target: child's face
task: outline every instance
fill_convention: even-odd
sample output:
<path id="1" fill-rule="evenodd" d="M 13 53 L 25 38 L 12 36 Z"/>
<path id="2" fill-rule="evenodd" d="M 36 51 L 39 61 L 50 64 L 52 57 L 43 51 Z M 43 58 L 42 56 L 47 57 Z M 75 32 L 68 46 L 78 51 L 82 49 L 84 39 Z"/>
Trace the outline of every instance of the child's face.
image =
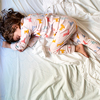
<path id="1" fill-rule="evenodd" d="M 18 27 L 14 33 L 13 39 L 15 40 L 13 41 L 17 41 L 20 40 L 21 34 L 21 29 Z"/>

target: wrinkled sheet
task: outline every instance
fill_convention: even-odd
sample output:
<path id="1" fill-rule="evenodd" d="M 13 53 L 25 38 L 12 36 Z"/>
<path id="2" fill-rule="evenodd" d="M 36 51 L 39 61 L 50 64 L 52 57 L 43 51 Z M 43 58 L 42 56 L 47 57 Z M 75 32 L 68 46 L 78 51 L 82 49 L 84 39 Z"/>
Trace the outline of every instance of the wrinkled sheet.
<path id="1" fill-rule="evenodd" d="M 49 51 L 49 47 L 52 40 L 53 39 L 46 39 L 40 38 L 37 42 L 32 48 L 28 48 L 23 52 L 14 51 L 10 49 L 6 49 L 1 47 L 2 45 L 2 41 L 0 38 L 0 100 L 100 100 L 100 56 L 99 56 L 89 49 L 85 48 L 88 53 L 89 53 L 90 57 L 89 59 L 85 57 L 79 53 L 75 53 L 63 55 L 59 55 L 51 54 Z M 43 0 L 42 5 L 43 9 L 42 10 L 38 9 L 34 9 L 39 13 L 47 13 L 51 12 L 54 13 L 67 15 L 72 16 L 76 20 L 82 31 L 92 38 L 100 42 L 100 28 L 99 30 L 100 24 L 100 19 L 99 21 L 100 15 L 99 0 L 94 0 L 96 1 L 90 0 L 85 1 L 81 0 L 64 0 L 66 1 L 60 0 Z M 22 1 L 16 0 L 16 6 L 12 0 L 7 1 L 3 0 L 2 3 L 3 3 L 3 7 L 2 8 L 6 7 L 6 8 L 10 7 L 10 4 L 12 4 L 12 7 L 23 13 L 28 14 L 31 12 L 34 12 L 33 9 L 29 10 L 34 4 L 35 1 L 29 0 L 27 6 L 27 1 L 23 0 L 23 5 L 23 6 L 18 2 L 22 2 Z M 37 7 L 36 8 L 42 7 L 41 6 L 36 0 Z M 6 5 L 4 5 L 5 1 L 6 1 Z M 24 10 L 22 9 L 20 8 L 24 8 Z"/>
<path id="2" fill-rule="evenodd" d="M 44 5 L 45 12 L 49 12 L 65 15 L 67 15 L 72 17 L 77 21 L 78 25 L 83 32 L 90 38 L 92 38 L 100 43 L 100 8 L 99 4 L 100 6 L 100 1 L 98 0 L 94 0 L 96 1 L 92 0 L 91 1 L 89 0 L 85 1 L 81 0 L 64 0 L 66 1 L 60 0 L 55 0 L 55 2 L 52 1 L 54 0 L 50 0 L 49 4 L 48 5 Z M 86 60 L 87 59 L 80 61 L 82 60 L 78 61 L 82 63 L 79 64 L 83 67 L 78 68 L 80 69 L 80 71 L 86 80 L 90 82 L 99 87 L 100 87 L 100 56 L 97 55 L 93 52 L 87 48 L 86 48 L 90 55 L 90 58 Z M 77 62 L 74 60 L 76 59 L 72 57 L 69 61 L 69 58 L 63 61 L 67 61 L 70 62 L 70 61 Z M 43 1 L 47 3 L 47 1 L 45 0 Z M 75 57 L 77 57 L 76 55 Z"/>

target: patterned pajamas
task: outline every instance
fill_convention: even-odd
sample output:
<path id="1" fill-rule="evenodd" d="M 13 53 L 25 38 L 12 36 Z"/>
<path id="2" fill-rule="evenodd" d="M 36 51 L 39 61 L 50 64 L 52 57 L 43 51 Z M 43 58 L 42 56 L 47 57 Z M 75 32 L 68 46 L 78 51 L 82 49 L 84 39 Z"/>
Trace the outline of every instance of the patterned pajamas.
<path id="1" fill-rule="evenodd" d="M 78 28 L 76 22 L 71 18 L 67 16 L 66 19 L 67 20 L 62 21 L 62 20 L 59 22 L 59 27 L 55 37 L 54 38 L 50 47 L 51 52 L 56 53 L 62 53 L 60 54 L 65 53 L 71 53 L 75 51 L 75 45 L 66 45 L 66 44 L 69 39 L 73 40 L 73 42 L 80 44 L 82 44 L 88 47 L 98 54 L 100 55 L 100 44 L 95 41 L 96 40 L 90 39 L 83 34 Z M 57 26 L 56 23 L 55 26 Z M 64 27 L 64 28 L 61 27 L 65 26 Z M 61 19 L 62 19 L 62 17 L 60 18 Z"/>
<path id="2" fill-rule="evenodd" d="M 95 52 L 98 52 L 96 53 L 100 54 L 100 44 L 93 40 L 88 38 L 80 31 L 79 30 L 75 21 L 75 20 L 70 17 L 66 16 L 63 16 L 51 14 L 30 14 L 30 15 L 26 17 L 23 20 L 22 18 L 21 29 L 21 37 L 18 43 L 11 44 L 11 48 L 14 50 L 21 50 L 23 51 L 27 46 L 31 37 L 31 36 L 35 35 L 33 36 L 41 36 L 45 38 L 53 37 L 53 40 L 50 46 L 50 51 L 54 53 L 64 54 L 65 53 L 71 53 L 75 51 L 75 45 L 65 45 L 70 38 L 72 38 L 74 42 L 81 44 L 83 44 L 87 46 Z"/>
<path id="3" fill-rule="evenodd" d="M 95 52 L 100 55 L 100 44 L 94 40 L 89 38 L 86 36 L 85 35 L 84 33 L 83 33 L 78 29 L 75 33 L 71 39 L 76 43 L 85 45 L 86 46 Z"/>
<path id="4" fill-rule="evenodd" d="M 75 45 L 65 45 L 67 42 L 72 36 L 76 31 L 77 29 L 77 24 L 76 23 L 72 18 L 65 16 L 64 17 L 62 16 L 59 21 L 58 21 L 53 24 L 54 25 L 53 29 L 54 27 L 54 30 L 57 25 L 58 27 L 56 31 L 56 34 L 51 44 L 50 49 L 51 52 L 56 53 L 62 54 L 67 53 L 71 53 L 75 51 Z"/>

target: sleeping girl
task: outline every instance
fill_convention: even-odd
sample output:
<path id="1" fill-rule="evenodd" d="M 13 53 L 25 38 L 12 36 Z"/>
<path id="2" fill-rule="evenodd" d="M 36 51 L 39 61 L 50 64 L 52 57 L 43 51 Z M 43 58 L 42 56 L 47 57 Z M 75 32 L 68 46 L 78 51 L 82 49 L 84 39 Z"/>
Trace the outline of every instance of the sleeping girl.
<path id="1" fill-rule="evenodd" d="M 26 17 L 20 13 L 15 11 L 11 8 L 7 11 L 3 10 L 2 12 L 2 16 L 0 24 L 0 31 L 2 35 L 6 41 L 3 41 L 3 43 L 2 47 L 6 48 L 10 48 L 14 50 L 22 51 L 26 49 L 30 39 L 31 39 L 32 36 L 40 36 L 45 38 L 49 38 L 51 37 L 53 38 L 52 42 L 50 46 L 50 50 L 52 53 L 61 54 L 76 52 L 78 52 L 82 54 L 87 57 L 89 57 L 85 50 L 83 45 L 87 46 L 88 47 L 98 54 L 100 55 L 100 44 L 95 41 L 91 39 L 90 39 L 84 35 L 85 34 L 81 32 L 78 27 L 76 21 L 72 18 L 68 16 L 64 16 L 53 14 L 31 14 Z M 66 44 L 69 39 L 71 39 L 79 45 L 74 45 Z"/>

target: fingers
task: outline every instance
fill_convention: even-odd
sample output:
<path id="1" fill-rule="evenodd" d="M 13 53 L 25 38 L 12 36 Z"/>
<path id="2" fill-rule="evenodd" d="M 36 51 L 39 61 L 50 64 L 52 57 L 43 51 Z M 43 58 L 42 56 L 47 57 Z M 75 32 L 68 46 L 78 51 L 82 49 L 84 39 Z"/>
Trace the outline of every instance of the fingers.
<path id="1" fill-rule="evenodd" d="M 5 41 L 3 41 L 2 47 L 7 48 L 8 46 L 6 45 L 10 44 Z"/>
<path id="2" fill-rule="evenodd" d="M 23 52 L 25 50 L 18 50 L 19 52 Z"/>

